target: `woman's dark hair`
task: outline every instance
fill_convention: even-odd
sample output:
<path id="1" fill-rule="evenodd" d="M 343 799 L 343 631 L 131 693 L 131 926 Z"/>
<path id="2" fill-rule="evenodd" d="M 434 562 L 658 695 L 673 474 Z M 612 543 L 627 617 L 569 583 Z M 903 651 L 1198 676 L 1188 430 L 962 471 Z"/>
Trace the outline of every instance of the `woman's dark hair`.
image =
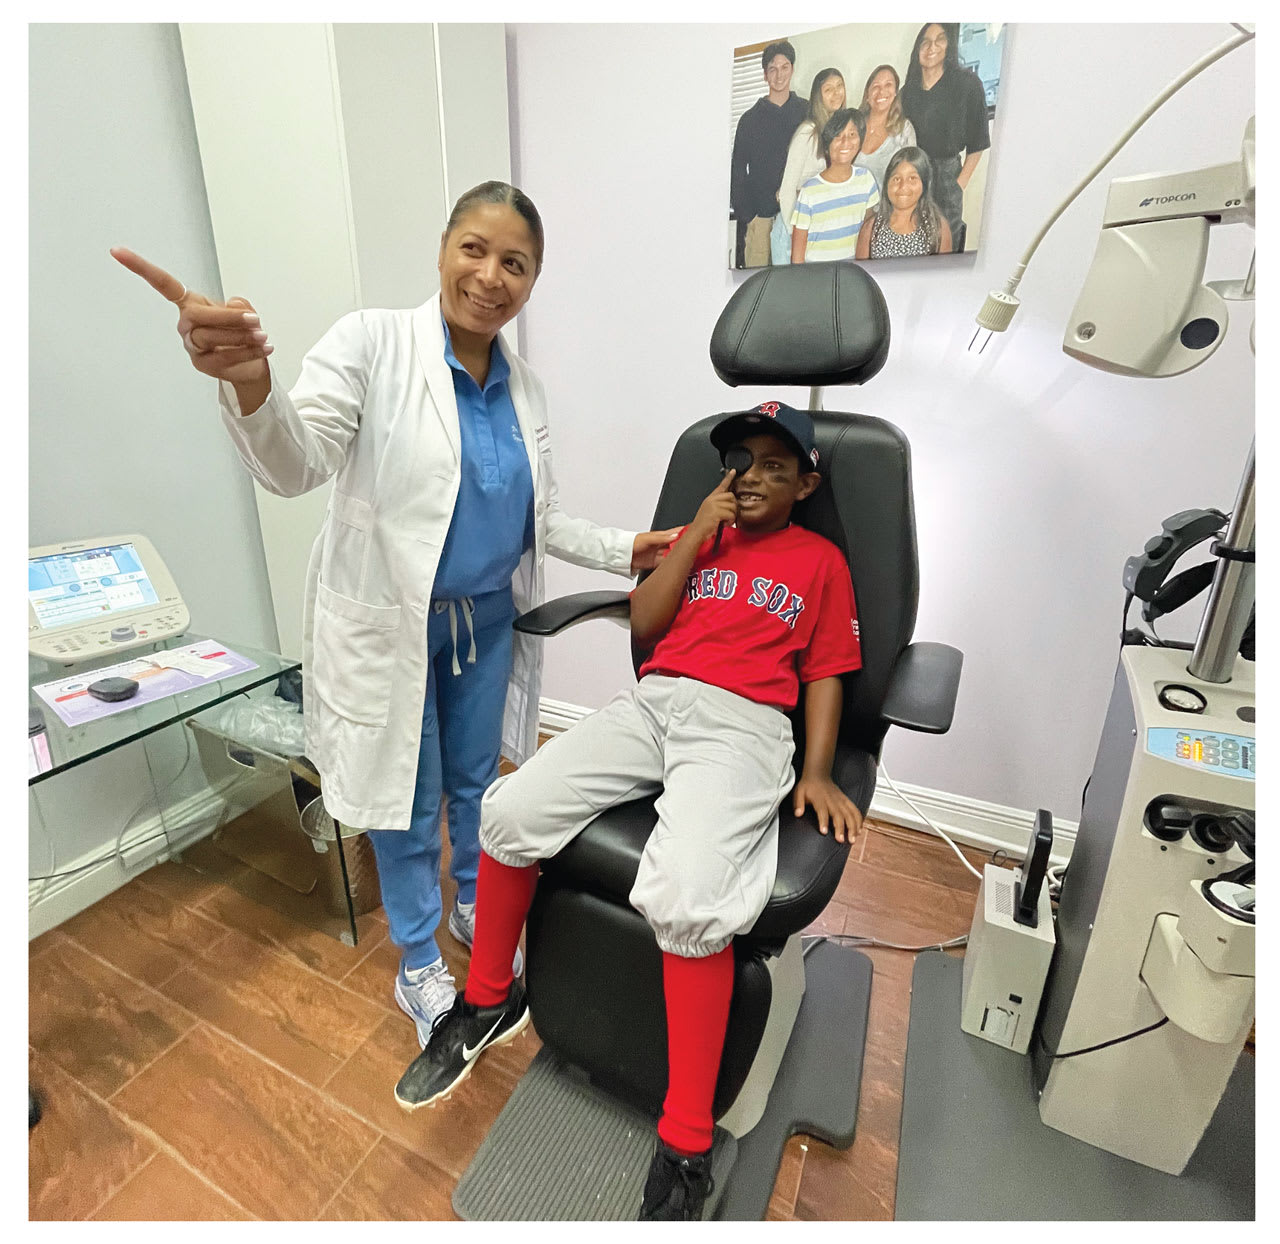
<path id="1" fill-rule="evenodd" d="M 523 191 L 507 183 L 499 181 L 487 181 L 466 191 L 456 202 L 446 224 L 445 236 L 450 235 L 460 221 L 472 208 L 484 204 L 501 204 L 509 206 L 520 215 L 527 225 L 533 238 L 536 251 L 535 259 L 538 270 L 542 266 L 544 250 L 544 231 L 540 216 L 534 204 Z"/>
<path id="2" fill-rule="evenodd" d="M 768 44 L 763 50 L 761 60 L 762 70 L 767 71 L 770 63 L 778 54 L 784 55 L 794 68 L 796 54 L 793 45 L 786 39 Z"/>
<path id="3" fill-rule="evenodd" d="M 865 120 L 857 109 L 845 107 L 833 113 L 822 128 L 820 139 L 821 153 L 826 164 L 830 166 L 829 146 L 834 140 L 850 123 L 854 124 L 858 137 L 860 147 L 865 135 Z"/>
<path id="4" fill-rule="evenodd" d="M 942 215 L 931 194 L 934 172 L 930 158 L 920 147 L 906 146 L 895 152 L 888 162 L 880 189 L 880 199 L 875 211 L 874 228 L 888 227 L 893 208 L 887 193 L 887 187 L 893 174 L 901 164 L 908 163 L 914 166 L 922 182 L 922 192 L 914 210 L 915 225 L 923 227 L 931 255 L 938 255 L 941 244 Z"/>
<path id="5" fill-rule="evenodd" d="M 930 26 L 940 26 L 948 40 L 943 69 L 944 74 L 949 70 L 959 68 L 959 23 L 927 22 L 919 30 L 914 41 L 907 69 L 905 83 L 907 87 L 921 87 L 922 71 L 919 62 L 919 49 L 926 32 Z"/>
<path id="6" fill-rule="evenodd" d="M 843 86 L 844 82 L 842 73 L 832 66 L 821 70 L 814 77 L 809 97 L 809 103 L 806 120 L 813 124 L 815 139 L 820 135 L 830 114 L 822 100 L 822 88 L 830 78 L 839 78 Z"/>
<path id="7" fill-rule="evenodd" d="M 895 87 L 895 97 L 889 108 L 886 119 L 886 129 L 888 133 L 899 134 L 902 130 L 905 118 L 903 117 L 900 92 L 901 80 L 897 71 L 891 64 L 881 64 L 876 67 L 867 78 L 860 106 L 864 117 L 869 117 L 871 111 L 869 97 L 870 88 L 873 81 L 881 72 L 888 71 L 893 75 Z"/>

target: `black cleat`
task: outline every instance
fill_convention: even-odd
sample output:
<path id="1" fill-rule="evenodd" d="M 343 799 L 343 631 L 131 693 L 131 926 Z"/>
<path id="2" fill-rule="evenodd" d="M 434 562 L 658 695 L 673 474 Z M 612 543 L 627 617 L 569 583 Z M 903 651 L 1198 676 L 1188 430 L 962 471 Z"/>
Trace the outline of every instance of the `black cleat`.
<path id="1" fill-rule="evenodd" d="M 695 1221 L 701 1219 L 705 1200 L 713 1189 L 710 1152 L 694 1156 L 681 1155 L 659 1140 L 647 1175 L 639 1220 L 658 1220 Z"/>
<path id="2" fill-rule="evenodd" d="M 464 993 L 458 993 L 453 1006 L 436 1020 L 426 1047 L 410 1065 L 396 1085 L 395 1098 L 408 1111 L 432 1104 L 449 1093 L 469 1075 L 475 1061 L 485 1049 L 510 1041 L 527 1026 L 530 1016 L 524 990 L 518 981 L 513 981 L 505 1002 L 491 1007 L 479 1007 L 466 1002 Z"/>

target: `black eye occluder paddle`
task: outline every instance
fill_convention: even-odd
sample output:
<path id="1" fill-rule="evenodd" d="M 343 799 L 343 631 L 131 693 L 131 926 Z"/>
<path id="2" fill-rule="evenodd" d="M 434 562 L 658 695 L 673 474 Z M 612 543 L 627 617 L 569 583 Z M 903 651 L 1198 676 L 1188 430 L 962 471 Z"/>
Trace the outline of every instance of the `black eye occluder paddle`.
<path id="1" fill-rule="evenodd" d="M 730 448 L 724 453 L 723 464 L 726 471 L 733 470 L 736 477 L 741 477 L 743 473 L 751 467 L 753 460 L 751 453 L 745 446 L 739 445 Z M 712 556 L 716 553 L 720 545 L 724 526 L 722 521 L 718 527 L 712 550 Z"/>

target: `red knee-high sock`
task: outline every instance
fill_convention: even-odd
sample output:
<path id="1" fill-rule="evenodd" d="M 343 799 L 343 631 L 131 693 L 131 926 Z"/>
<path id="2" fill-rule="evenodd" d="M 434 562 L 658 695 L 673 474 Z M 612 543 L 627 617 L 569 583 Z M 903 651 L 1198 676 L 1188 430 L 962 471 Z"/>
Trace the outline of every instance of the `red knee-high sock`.
<path id="1" fill-rule="evenodd" d="M 713 1132 L 712 1104 L 724 1042 L 734 978 L 732 946 L 710 957 L 687 958 L 664 952 L 663 961 L 668 1033 L 669 1086 L 658 1125 L 658 1135 L 667 1145 L 687 1155 L 705 1152 L 711 1148 Z"/>
<path id="2" fill-rule="evenodd" d="M 504 865 L 482 851 L 477 874 L 475 933 L 465 994 L 467 1002 L 481 1006 L 494 1006 L 506 1000 L 513 977 L 513 959 L 528 910 L 531 904 L 538 875 L 538 866 L 515 867 Z"/>

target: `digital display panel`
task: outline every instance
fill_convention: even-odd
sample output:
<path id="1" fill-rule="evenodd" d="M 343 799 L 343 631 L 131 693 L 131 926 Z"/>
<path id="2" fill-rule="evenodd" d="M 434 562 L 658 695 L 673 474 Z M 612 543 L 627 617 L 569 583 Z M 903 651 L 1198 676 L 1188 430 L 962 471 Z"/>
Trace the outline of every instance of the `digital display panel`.
<path id="1" fill-rule="evenodd" d="M 1153 755 L 1195 768 L 1209 770 L 1254 781 L 1256 774 L 1256 741 L 1250 737 L 1231 734 L 1188 730 L 1166 727 L 1148 729 L 1147 750 Z"/>
<path id="2" fill-rule="evenodd" d="M 39 623 L 44 629 L 56 629 L 159 603 L 158 597 L 132 542 L 29 559 L 29 601 Z"/>

